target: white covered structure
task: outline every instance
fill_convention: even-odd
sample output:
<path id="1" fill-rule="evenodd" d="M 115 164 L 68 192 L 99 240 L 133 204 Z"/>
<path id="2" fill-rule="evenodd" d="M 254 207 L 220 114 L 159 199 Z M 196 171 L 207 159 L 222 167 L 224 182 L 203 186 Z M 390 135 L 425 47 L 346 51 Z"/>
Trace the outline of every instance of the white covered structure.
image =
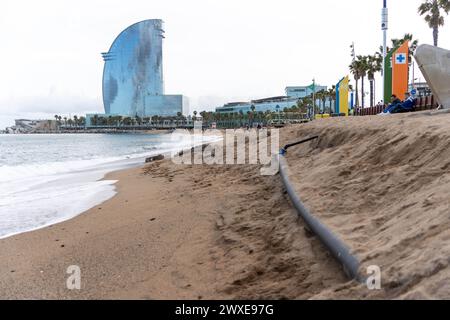
<path id="1" fill-rule="evenodd" d="M 421 45 L 416 49 L 415 58 L 419 65 L 419 67 L 434 95 L 439 104 L 446 108 L 450 108 L 450 51 L 445 49 L 440 48 L 429 45 Z"/>

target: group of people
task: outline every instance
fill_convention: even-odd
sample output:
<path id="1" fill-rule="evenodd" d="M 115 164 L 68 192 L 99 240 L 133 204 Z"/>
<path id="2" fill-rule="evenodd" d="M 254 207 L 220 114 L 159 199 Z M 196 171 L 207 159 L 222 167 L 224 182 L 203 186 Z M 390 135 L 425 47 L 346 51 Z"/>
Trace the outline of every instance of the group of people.
<path id="1" fill-rule="evenodd" d="M 387 115 L 397 113 L 402 113 L 414 111 L 414 109 L 416 102 L 416 98 L 411 94 L 406 92 L 405 96 L 405 100 L 401 101 L 395 94 L 391 96 L 391 102 L 389 105 L 380 115 Z"/>

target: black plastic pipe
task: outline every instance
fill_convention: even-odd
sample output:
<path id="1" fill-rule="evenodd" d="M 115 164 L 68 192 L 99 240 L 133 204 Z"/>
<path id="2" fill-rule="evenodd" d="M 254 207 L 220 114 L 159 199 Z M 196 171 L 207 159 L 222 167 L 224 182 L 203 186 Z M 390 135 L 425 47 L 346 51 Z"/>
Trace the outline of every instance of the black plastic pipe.
<path id="1" fill-rule="evenodd" d="M 312 137 L 287 146 L 280 151 L 280 172 L 284 185 L 293 204 L 300 217 L 304 220 L 310 230 L 317 235 L 321 241 L 330 251 L 335 258 L 340 262 L 343 267 L 344 271 L 350 279 L 355 279 L 359 281 L 363 281 L 359 273 L 360 263 L 356 257 L 352 255 L 348 246 L 341 240 L 318 219 L 311 214 L 301 201 L 289 179 L 288 174 L 288 166 L 284 155 L 289 147 L 317 139 L 319 137 Z"/>
<path id="2" fill-rule="evenodd" d="M 281 150 L 281 154 L 285 154 L 289 148 L 298 145 L 303 144 L 308 142 L 319 138 L 319 136 L 315 136 L 308 138 L 294 143 L 288 144 L 282 149 Z"/>

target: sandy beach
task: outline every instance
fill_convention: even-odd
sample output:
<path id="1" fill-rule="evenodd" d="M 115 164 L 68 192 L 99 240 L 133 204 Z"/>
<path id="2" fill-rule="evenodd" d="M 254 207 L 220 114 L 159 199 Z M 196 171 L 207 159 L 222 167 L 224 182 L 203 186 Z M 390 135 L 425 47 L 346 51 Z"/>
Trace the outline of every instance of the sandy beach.
<path id="1" fill-rule="evenodd" d="M 0 240 L 0 298 L 7 299 L 241 299 L 450 298 L 450 235 L 449 231 L 450 143 L 448 128 L 450 114 L 431 115 L 426 112 L 388 117 L 359 117 L 320 120 L 312 123 L 284 128 L 281 133 L 282 143 L 291 142 L 315 134 L 320 134 L 319 140 L 289 150 L 287 158 L 298 193 L 310 210 L 348 244 L 364 266 L 379 265 L 382 271 L 382 290 L 370 291 L 366 287 L 346 278 L 341 268 L 315 236 L 309 233 L 288 200 L 279 176 L 260 176 L 259 166 L 247 165 L 236 166 L 177 165 L 167 160 L 109 174 L 106 179 L 117 180 L 117 196 L 71 220 L 35 231 Z M 77 264 L 81 270 L 82 290 L 66 289 L 67 267 Z"/>
<path id="2" fill-rule="evenodd" d="M 130 299 L 195 299 L 242 298 L 257 299 L 308 298 L 330 286 L 346 281 L 339 268 L 319 242 L 306 233 L 284 195 L 279 177 L 261 177 L 257 166 L 233 166 L 221 167 L 176 165 L 168 160 L 150 164 L 143 167 L 112 173 L 105 178 L 117 180 L 117 196 L 71 220 L 39 230 L 0 240 L 0 297 L 4 299 L 26 298 L 65 299 L 109 298 Z M 71 264 L 81 267 L 82 290 L 66 289 L 67 269 Z"/>

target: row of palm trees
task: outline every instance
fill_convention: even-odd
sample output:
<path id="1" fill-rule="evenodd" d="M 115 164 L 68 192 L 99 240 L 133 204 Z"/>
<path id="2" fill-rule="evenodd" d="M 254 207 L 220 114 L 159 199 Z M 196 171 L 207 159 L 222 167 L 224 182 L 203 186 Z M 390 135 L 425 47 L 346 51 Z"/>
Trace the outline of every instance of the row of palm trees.
<path id="1" fill-rule="evenodd" d="M 159 123 L 165 121 L 176 121 L 180 122 L 188 120 L 181 112 L 178 112 L 176 116 L 162 116 L 140 117 L 137 115 L 133 117 L 131 116 L 107 115 L 94 115 L 91 119 L 91 125 L 96 126 L 137 126 L 154 123 Z M 86 118 L 82 116 L 64 117 L 60 115 L 55 115 L 54 117 L 56 121 L 58 127 L 84 127 L 86 123 Z"/>
<path id="2" fill-rule="evenodd" d="M 304 119 L 309 112 L 314 104 L 313 99 L 313 94 L 298 100 L 296 104 L 279 110 L 256 111 L 256 108 L 253 104 L 250 111 L 245 112 L 241 111 L 232 113 L 223 113 L 203 111 L 199 113 L 204 122 L 212 122 L 231 121 L 246 122 L 250 121 L 257 122 L 264 122 L 278 118 L 280 115 L 285 118 L 294 119 Z M 336 97 L 336 86 L 334 85 L 329 90 L 322 90 L 315 92 L 316 108 L 315 113 L 325 112 L 331 113 L 335 110 L 332 110 Z M 196 120 L 198 112 L 194 110 L 193 115 L 193 120 Z M 352 86 L 350 86 L 350 90 L 353 90 Z"/>
<path id="3" fill-rule="evenodd" d="M 349 67 L 351 72 L 354 76 L 356 91 L 356 97 L 355 101 L 357 106 L 365 106 L 365 78 L 369 79 L 370 87 L 370 106 L 373 106 L 375 103 L 375 75 L 382 70 L 382 63 L 383 59 L 381 54 L 378 52 L 373 55 L 358 55 L 352 62 Z M 359 80 L 361 80 L 361 105 L 359 102 Z"/>
<path id="4" fill-rule="evenodd" d="M 183 122 L 188 119 L 184 116 L 179 111 L 176 116 L 161 116 L 155 115 L 153 116 L 141 117 L 136 114 L 134 117 L 130 116 L 110 115 L 104 115 L 106 116 L 98 115 L 94 115 L 91 119 L 91 125 L 96 126 L 112 126 L 116 127 L 129 126 L 138 126 L 156 124 L 166 121 L 171 122 Z"/>
<path id="5" fill-rule="evenodd" d="M 304 114 L 299 106 L 294 105 L 290 108 L 285 108 L 279 112 L 269 111 L 256 111 L 253 107 L 251 111 L 245 112 L 241 111 L 232 113 L 222 113 L 202 111 L 200 114 L 204 123 L 217 122 L 229 121 L 233 121 L 245 124 L 257 122 L 260 123 L 265 123 L 269 121 L 278 118 L 281 114 L 284 118 L 287 116 L 293 119 L 301 119 L 306 117 L 306 111 Z"/>
<path id="6" fill-rule="evenodd" d="M 85 124 L 86 119 L 82 116 L 79 117 L 75 115 L 73 117 L 63 117 L 60 115 L 54 115 L 55 120 L 58 126 L 63 126 L 63 125 L 67 127 L 68 126 L 72 127 L 74 126 L 79 127 L 83 127 Z"/>
<path id="7" fill-rule="evenodd" d="M 225 113 L 209 112 L 203 111 L 199 113 L 205 123 L 206 122 L 216 121 L 216 122 L 233 120 L 246 122 L 247 121 L 264 122 L 268 120 L 272 120 L 278 117 L 280 113 L 283 117 L 287 116 L 293 119 L 300 119 L 305 118 L 314 104 L 313 100 L 313 96 L 312 94 L 304 98 L 298 100 L 296 104 L 278 111 L 272 111 L 268 110 L 263 112 L 259 111 L 255 111 L 256 107 L 252 104 L 251 111 L 245 112 L 242 111 L 233 113 Z M 322 90 L 315 92 L 316 105 L 319 100 L 319 104 L 314 106 L 316 107 L 315 113 L 325 112 L 323 113 L 333 113 L 332 109 L 336 98 L 336 86 L 334 85 L 329 90 Z M 194 111 L 194 121 L 197 115 L 197 111 Z M 326 108 L 328 102 L 329 109 Z M 350 90 L 352 90 L 352 86 L 350 86 Z"/>
<path id="8" fill-rule="evenodd" d="M 319 109 L 324 112 L 332 113 L 335 110 L 331 110 L 333 105 L 334 105 L 336 98 L 336 87 L 337 86 L 333 85 L 330 89 L 326 90 L 321 90 L 315 93 L 315 99 L 319 101 Z M 313 105 L 313 100 L 312 102 L 313 97 L 311 96 L 306 99 L 300 100 L 299 103 L 301 105 L 305 108 L 309 105 Z M 327 100 L 329 103 L 329 110 L 326 110 L 326 104 Z M 314 112 L 317 113 L 318 109 Z M 352 89 L 351 85 L 349 89 Z"/>

